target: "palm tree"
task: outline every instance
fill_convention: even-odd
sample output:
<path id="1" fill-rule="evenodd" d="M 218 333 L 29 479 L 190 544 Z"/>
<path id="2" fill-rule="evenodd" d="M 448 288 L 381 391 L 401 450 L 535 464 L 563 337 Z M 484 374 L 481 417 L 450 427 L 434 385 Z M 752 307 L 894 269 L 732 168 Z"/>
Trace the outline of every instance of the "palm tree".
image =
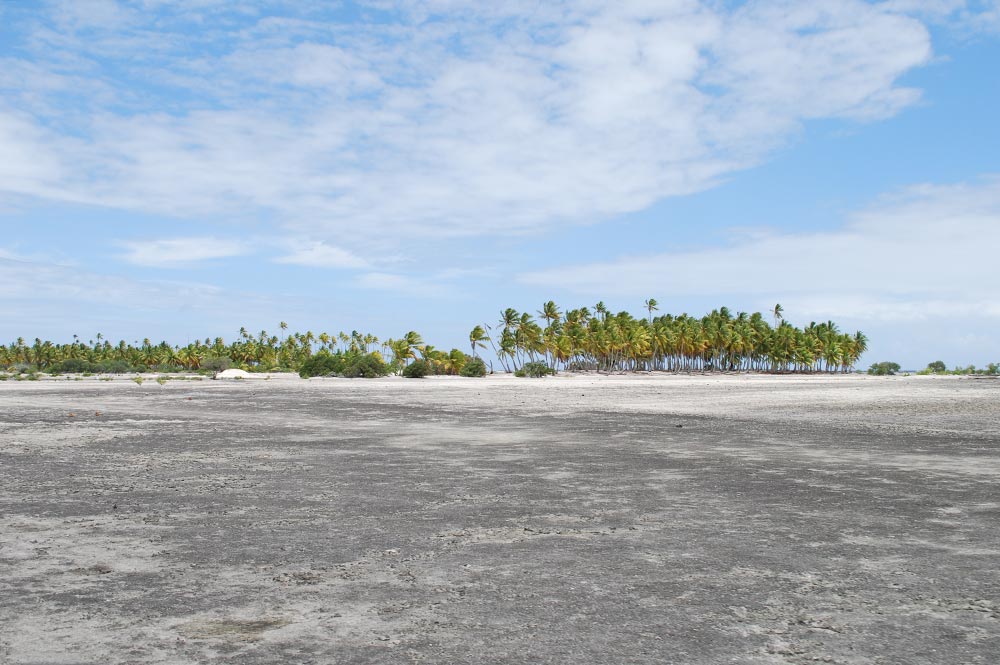
<path id="1" fill-rule="evenodd" d="M 477 352 L 477 348 L 484 348 L 487 346 L 482 342 L 489 339 L 486 332 L 482 326 L 476 325 L 470 333 L 469 338 L 473 357 L 478 357 Z"/>
<path id="2" fill-rule="evenodd" d="M 600 316 L 602 321 L 606 321 L 608 315 L 608 311 L 603 301 L 599 301 L 595 306 L 596 313 Z"/>
<path id="3" fill-rule="evenodd" d="M 644 304 L 649 314 L 649 323 L 652 324 L 652 311 L 658 311 L 658 303 L 655 299 L 649 298 L 651 299 L 646 300 Z"/>
<path id="4" fill-rule="evenodd" d="M 602 302 L 596 304 L 596 318 L 586 306 L 561 312 L 554 301 L 547 301 L 538 312 L 540 320 L 511 308 L 502 311 L 495 335 L 491 325 L 476 325 L 468 335 L 473 358 L 489 343 L 506 372 L 543 356 L 552 369 L 576 368 L 612 372 L 660 369 L 671 371 L 704 371 L 711 368 L 726 371 L 813 372 L 847 372 L 857 365 L 869 344 L 864 333 L 843 334 L 835 322 L 811 323 L 802 330 L 784 321 L 780 303 L 769 312 L 776 324 L 772 327 L 761 312 L 733 314 L 724 306 L 698 319 L 686 314 L 653 316 L 659 307 L 654 299 L 645 300 L 646 317 L 636 318 L 627 312 L 611 314 Z M 240 367 L 266 369 L 276 366 L 297 369 L 312 355 L 312 345 L 318 338 L 323 353 L 330 353 L 340 339 L 345 347 L 337 354 L 369 354 L 380 342 L 376 335 L 359 332 L 315 335 L 310 331 L 270 337 L 265 330 L 252 337 L 244 326 L 236 340 L 228 344 L 220 336 L 174 348 L 164 341 L 154 346 L 148 337 L 131 345 L 122 340 L 114 347 L 100 334 L 97 342 L 84 343 L 76 336 L 66 345 L 36 338 L 29 348 L 22 337 L 8 345 L 0 345 L 0 369 L 24 362 L 42 370 L 68 359 L 97 363 L 122 361 L 133 367 L 164 365 L 192 370 L 201 367 L 206 356 L 226 356 Z M 468 356 L 455 348 L 449 354 L 427 343 L 413 330 L 398 340 L 389 339 L 382 345 L 400 371 L 419 351 L 436 372 L 457 373 Z"/>
<path id="5" fill-rule="evenodd" d="M 546 321 L 546 325 L 550 325 L 554 322 L 558 322 L 561 318 L 561 313 L 554 301 L 551 300 L 544 303 L 542 309 L 538 311 L 539 316 Z"/>

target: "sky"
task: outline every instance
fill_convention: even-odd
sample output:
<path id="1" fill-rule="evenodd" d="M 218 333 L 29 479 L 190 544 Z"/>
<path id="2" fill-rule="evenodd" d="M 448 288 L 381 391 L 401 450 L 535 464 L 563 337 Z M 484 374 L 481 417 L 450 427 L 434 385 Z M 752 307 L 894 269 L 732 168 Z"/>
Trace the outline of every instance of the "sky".
<path id="1" fill-rule="evenodd" d="M 890 360 L 915 370 L 938 358 L 951 366 L 1000 362 L 1000 0 L 757 0 L 473 1 L 417 0 L 334 2 L 183 0 L 0 1 L 0 338 L 165 340 L 174 343 L 260 330 L 365 331 L 387 339 L 415 329 L 438 348 L 466 348 L 471 327 L 496 321 L 504 307 L 533 312 L 551 298 L 566 309 L 597 303 L 641 315 L 646 298 L 657 298 L 661 311 L 699 316 L 724 304 L 734 311 L 767 311 L 779 302 L 793 325 L 833 319 L 846 331 L 862 330 L 872 339 L 863 363 Z"/>

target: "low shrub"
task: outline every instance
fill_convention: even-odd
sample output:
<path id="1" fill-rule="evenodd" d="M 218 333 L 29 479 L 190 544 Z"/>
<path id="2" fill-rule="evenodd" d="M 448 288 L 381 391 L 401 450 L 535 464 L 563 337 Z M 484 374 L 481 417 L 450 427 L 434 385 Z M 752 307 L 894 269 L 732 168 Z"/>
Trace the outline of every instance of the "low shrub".
<path id="1" fill-rule="evenodd" d="M 528 362 L 513 373 L 518 377 L 537 378 L 542 378 L 549 375 L 555 374 L 555 371 L 543 362 Z"/>
<path id="2" fill-rule="evenodd" d="M 387 376 L 390 371 L 389 367 L 378 355 L 374 354 L 361 355 L 347 360 L 342 375 L 347 378 L 375 378 Z"/>
<path id="3" fill-rule="evenodd" d="M 482 359 L 475 357 L 466 361 L 459 373 L 464 377 L 484 377 L 487 373 L 487 368 L 485 363 Z"/>
<path id="4" fill-rule="evenodd" d="M 343 372 L 345 363 L 342 355 L 322 351 L 307 359 L 300 368 L 299 375 L 303 378 L 307 378 L 319 376 L 339 376 Z"/>
<path id="5" fill-rule="evenodd" d="M 46 370 L 51 374 L 55 374 L 72 373 L 77 374 L 92 371 L 93 364 L 83 359 L 73 358 L 69 358 L 53 364 Z"/>
<path id="6" fill-rule="evenodd" d="M 207 356 L 200 364 L 200 368 L 206 370 L 213 372 L 220 372 L 232 368 L 232 360 L 227 356 Z"/>
<path id="7" fill-rule="evenodd" d="M 422 360 L 416 360 L 405 367 L 402 371 L 402 376 L 406 378 L 423 378 L 431 373 L 431 369 L 426 361 Z"/>
<path id="8" fill-rule="evenodd" d="M 135 371 L 139 371 L 139 368 L 134 367 L 124 360 L 113 360 L 96 363 L 93 371 L 108 374 L 123 374 Z"/>
<path id="9" fill-rule="evenodd" d="M 867 372 L 869 375 L 882 376 L 888 376 L 895 375 L 901 368 L 898 363 L 890 362 L 880 362 L 871 365 Z"/>
<path id="10" fill-rule="evenodd" d="M 107 360 L 96 362 L 73 358 L 60 361 L 50 366 L 46 371 L 51 374 L 76 374 L 91 375 L 95 373 L 118 374 L 142 371 L 144 368 L 136 367 L 123 360 Z"/>

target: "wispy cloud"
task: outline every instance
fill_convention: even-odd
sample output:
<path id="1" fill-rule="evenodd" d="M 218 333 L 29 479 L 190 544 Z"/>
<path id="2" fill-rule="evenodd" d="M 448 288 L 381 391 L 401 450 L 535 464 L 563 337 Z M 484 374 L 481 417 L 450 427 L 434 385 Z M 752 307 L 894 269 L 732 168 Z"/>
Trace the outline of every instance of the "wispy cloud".
<path id="1" fill-rule="evenodd" d="M 0 330 L 7 340 L 19 335 L 49 337 L 55 340 L 68 340 L 70 334 L 92 335 L 99 330 L 111 339 L 135 339 L 154 334 L 175 342 L 182 342 L 191 335 L 233 335 L 242 324 L 268 325 L 297 312 L 308 311 L 295 295 L 262 293 L 259 289 L 235 290 L 188 279 L 139 279 L 114 272 L 102 272 L 64 264 L 40 255 L 26 256 L 0 247 Z"/>
<path id="2" fill-rule="evenodd" d="M 158 239 L 142 241 L 125 241 L 120 244 L 127 251 L 120 257 L 125 261 L 138 266 L 167 268 L 188 267 L 195 263 L 213 259 L 225 258 L 247 254 L 252 251 L 251 246 L 244 242 L 213 237 L 186 237 L 184 238 Z"/>
<path id="3" fill-rule="evenodd" d="M 211 285 L 181 281 L 140 281 L 109 274 L 103 274 L 38 259 L 26 260 L 18 255 L 0 250 L 0 298 L 10 306 L 22 307 L 26 301 L 52 308 L 52 303 L 98 303 L 120 308 L 160 309 L 166 310 L 217 303 L 223 290 Z"/>
<path id="4" fill-rule="evenodd" d="M 930 37 L 923 23 L 889 6 L 852 0 L 799 3 L 773 0 L 724 9 L 722 4 L 624 2 L 542 3 L 403 2 L 374 4 L 364 11 L 377 19 L 345 24 L 315 7 L 280 13 L 276 4 L 102 2 L 92 14 L 56 4 L 49 14 L 8 11 L 19 53 L 5 61 L 16 75 L 0 107 L 0 192 L 164 214 L 237 218 L 241 215 L 270 215 L 301 233 L 355 251 L 363 244 L 399 244 L 407 238 L 529 232 L 555 224 L 589 222 L 644 208 L 660 198 L 706 189 L 735 171 L 758 163 L 798 134 L 803 122 L 816 118 L 877 119 L 895 114 L 919 98 L 919 91 L 898 84 L 901 76 L 931 59 Z"/>
<path id="5" fill-rule="evenodd" d="M 369 267 L 367 261 L 342 248 L 319 241 L 307 242 L 290 242 L 290 252 L 274 259 L 276 263 L 292 264 L 310 267 L 343 269 L 348 268 L 358 269 Z"/>
<path id="6" fill-rule="evenodd" d="M 927 185 L 908 188 L 850 217 L 839 230 L 805 233 L 762 232 L 735 238 L 731 245 L 699 251 L 637 255 L 606 262 L 556 268 L 522 274 L 520 282 L 583 294 L 603 296 L 610 294 L 631 297 L 684 298 L 704 296 L 735 297 L 761 304 L 778 300 L 803 316 L 843 316 L 864 320 L 909 320 L 963 316 L 1000 318 L 1000 264 L 993 255 L 1000 244 L 1000 176 L 978 182 L 946 186 Z"/>
<path id="7" fill-rule="evenodd" d="M 452 273 L 445 273 L 426 276 L 373 271 L 359 275 L 354 281 L 354 285 L 359 288 L 386 291 L 396 295 L 406 295 L 418 298 L 442 298 L 455 295 L 458 291 Z"/>

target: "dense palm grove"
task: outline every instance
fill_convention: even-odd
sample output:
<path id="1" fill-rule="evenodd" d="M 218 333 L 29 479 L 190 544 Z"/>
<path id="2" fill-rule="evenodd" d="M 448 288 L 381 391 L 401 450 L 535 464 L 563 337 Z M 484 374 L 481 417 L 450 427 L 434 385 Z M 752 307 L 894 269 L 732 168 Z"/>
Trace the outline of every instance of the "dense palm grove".
<path id="1" fill-rule="evenodd" d="M 36 338 L 31 345 L 21 339 L 0 348 L 0 367 L 10 369 L 73 372 L 100 372 L 214 370 L 237 367 L 253 371 L 293 370 L 308 375 L 379 375 L 404 372 L 409 365 L 419 361 L 422 373 L 479 375 L 485 371 L 478 351 L 491 346 L 503 371 L 522 372 L 527 365 L 551 370 L 642 371 L 673 371 L 846 372 L 854 368 L 868 343 L 863 333 L 845 334 L 832 322 L 813 323 L 801 330 L 784 321 L 780 304 L 767 314 L 732 313 L 725 306 L 702 317 L 659 315 L 656 300 L 647 300 L 645 316 L 635 317 L 627 312 L 611 313 L 603 304 L 564 311 L 550 300 L 534 315 L 507 308 L 496 323 L 475 326 L 469 335 L 469 354 L 459 349 L 438 350 L 412 331 L 399 338 L 383 340 L 369 333 L 286 333 L 288 324 L 280 323 L 281 335 L 240 331 L 238 338 L 228 343 L 221 338 L 198 340 L 184 346 L 172 346 L 166 342 L 111 343 L 98 333 L 95 340 L 58 344 Z"/>
<path id="2" fill-rule="evenodd" d="M 464 370 L 483 374 L 482 361 L 457 349 L 446 352 L 424 343 L 420 335 L 412 331 L 398 339 L 381 340 L 376 336 L 355 331 L 348 333 L 285 333 L 288 324 L 281 322 L 281 336 L 262 331 L 255 335 L 242 328 L 237 339 L 228 343 L 222 338 L 197 340 L 184 346 L 172 346 L 166 342 L 154 344 L 148 339 L 130 344 L 123 340 L 113 344 L 98 333 L 96 339 L 85 342 L 76 338 L 72 343 L 58 344 L 36 338 L 31 345 L 21 338 L 6 346 L 0 344 L 0 369 L 31 371 L 115 373 L 146 371 L 216 371 L 232 367 L 255 371 L 301 371 L 306 367 L 306 375 L 337 374 L 363 376 L 379 376 L 400 372 L 414 360 L 421 360 L 434 374 L 458 374 Z"/>
<path id="3" fill-rule="evenodd" d="M 554 302 L 549 301 L 534 315 L 505 309 L 498 324 L 481 329 L 481 337 L 489 341 L 505 370 L 513 371 L 525 363 L 544 362 L 551 368 L 609 371 L 701 371 L 705 370 L 783 372 L 846 372 L 851 370 L 868 347 L 864 333 L 844 334 L 834 322 L 812 323 L 802 330 L 784 321 L 781 305 L 776 305 L 769 313 L 774 325 L 761 313 L 732 313 L 726 306 L 698 319 L 685 314 L 654 316 L 659 304 L 653 299 L 646 301 L 647 316 L 638 318 L 627 312 L 610 313 L 602 302 L 592 311 L 587 307 L 561 312 Z"/>

